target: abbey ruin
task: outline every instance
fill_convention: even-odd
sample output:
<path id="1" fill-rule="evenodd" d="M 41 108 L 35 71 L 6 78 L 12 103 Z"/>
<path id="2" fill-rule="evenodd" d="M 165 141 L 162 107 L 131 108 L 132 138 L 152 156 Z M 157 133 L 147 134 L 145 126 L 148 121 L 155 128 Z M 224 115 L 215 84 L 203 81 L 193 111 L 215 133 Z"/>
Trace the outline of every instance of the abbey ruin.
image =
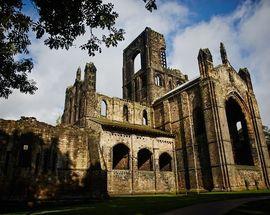
<path id="1" fill-rule="evenodd" d="M 147 27 L 123 52 L 123 98 L 109 97 L 96 92 L 96 68 L 93 63 L 86 64 L 83 79 L 80 68 L 77 72 L 74 84 L 66 89 L 65 106 L 61 124 L 57 126 L 49 125 L 30 117 L 22 117 L 19 121 L 7 120 L 0 120 L 0 188 L 2 195 L 25 197 L 31 195 L 36 198 L 47 198 L 65 195 L 79 195 L 83 193 L 90 196 L 129 194 L 141 194 L 174 193 L 190 191 L 231 191 L 251 189 L 264 189 L 270 187 L 270 159 L 262 127 L 262 123 L 249 72 L 246 68 L 242 68 L 237 72 L 230 63 L 223 44 L 220 44 L 221 64 L 215 67 L 209 49 L 200 49 L 198 54 L 199 76 L 191 81 L 180 70 L 167 68 L 166 59 L 166 46 L 164 36 Z M 140 55 L 141 67 L 137 72 L 134 68 L 134 59 Z"/>

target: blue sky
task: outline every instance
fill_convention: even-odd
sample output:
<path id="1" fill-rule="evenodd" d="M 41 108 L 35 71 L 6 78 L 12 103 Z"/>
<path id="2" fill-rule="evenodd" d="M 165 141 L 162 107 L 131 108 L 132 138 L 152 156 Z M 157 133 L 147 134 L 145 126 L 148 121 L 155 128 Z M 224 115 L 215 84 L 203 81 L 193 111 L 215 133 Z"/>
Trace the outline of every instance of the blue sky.
<path id="1" fill-rule="evenodd" d="M 241 4 L 245 1 L 243 0 L 182 0 L 181 2 L 189 8 L 190 8 L 190 10 L 194 12 L 194 16 L 193 14 L 192 19 L 193 22 L 208 21 L 210 20 L 212 16 L 216 16 L 217 15 L 222 16 L 232 12 L 233 11 Z"/>
<path id="2" fill-rule="evenodd" d="M 34 40 L 30 48 L 30 54 L 35 60 L 35 67 L 30 77 L 37 81 L 39 89 L 35 95 L 26 95 L 15 91 L 8 100 L 0 99 L 0 108 L 1 118 L 12 119 L 17 119 L 21 116 L 34 116 L 39 120 L 54 124 L 58 116 L 62 114 L 63 110 L 65 91 L 67 86 L 73 84 L 76 70 L 79 66 L 83 69 L 86 62 L 94 62 L 98 70 L 97 81 L 97 90 L 102 93 L 118 97 L 122 97 L 122 71 L 122 50 L 148 26 L 164 35 L 167 43 L 167 60 L 170 67 L 177 68 L 192 78 L 198 75 L 197 56 L 199 49 L 208 47 L 212 53 L 215 65 L 220 65 L 219 44 L 222 40 L 226 47 L 229 60 L 236 70 L 242 67 L 246 67 L 250 70 L 264 125 L 270 125 L 269 109 L 270 105 L 270 75 L 268 71 L 270 67 L 270 45 L 269 40 L 270 30 L 269 26 L 270 20 L 270 0 L 259 0 L 255 1 L 245 0 L 157 0 L 158 10 L 150 13 L 144 9 L 144 2 L 140 0 L 105 0 L 115 3 L 115 9 L 120 15 L 117 23 L 118 27 L 124 28 L 126 32 L 125 41 L 121 42 L 117 48 L 103 49 L 102 53 L 93 58 L 88 56 L 86 52 L 76 48 L 87 40 L 88 34 L 78 39 L 75 46 L 68 50 L 51 50 L 44 46 L 42 40 Z M 35 11 L 32 6 L 27 0 L 25 10 L 35 16 Z"/>

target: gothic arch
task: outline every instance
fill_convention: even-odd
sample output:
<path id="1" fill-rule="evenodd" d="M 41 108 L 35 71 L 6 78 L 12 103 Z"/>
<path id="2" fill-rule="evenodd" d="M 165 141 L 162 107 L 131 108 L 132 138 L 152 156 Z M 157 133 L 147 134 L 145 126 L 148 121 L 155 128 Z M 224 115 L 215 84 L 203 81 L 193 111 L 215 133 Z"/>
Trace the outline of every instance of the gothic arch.
<path id="1" fill-rule="evenodd" d="M 242 110 L 243 111 L 245 112 L 245 116 L 248 117 L 249 117 L 250 113 L 248 106 L 245 101 L 243 97 L 236 91 L 232 90 L 234 91 L 230 91 L 225 98 L 224 104 L 226 104 L 226 101 L 231 98 L 232 98 L 237 101 L 237 102 L 240 106 Z"/>
<path id="2" fill-rule="evenodd" d="M 230 94 L 225 101 L 225 108 L 228 127 L 231 142 L 232 146 L 234 160 L 235 164 L 240 165 L 245 165 L 254 166 L 254 159 L 252 153 L 252 139 L 250 131 L 252 126 L 250 123 L 250 118 L 248 109 L 243 100 L 237 93 L 230 93 Z"/>

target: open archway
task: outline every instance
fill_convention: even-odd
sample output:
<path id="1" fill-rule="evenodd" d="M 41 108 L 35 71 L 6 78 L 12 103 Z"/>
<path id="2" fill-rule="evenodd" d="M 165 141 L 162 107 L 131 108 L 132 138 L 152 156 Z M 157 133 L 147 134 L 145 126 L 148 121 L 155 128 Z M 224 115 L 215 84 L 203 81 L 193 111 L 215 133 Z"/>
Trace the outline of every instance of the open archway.
<path id="1" fill-rule="evenodd" d="M 128 170 L 129 168 L 129 149 L 125 144 L 119 143 L 113 147 L 113 169 L 124 170 Z"/>
<path id="2" fill-rule="evenodd" d="M 138 170 L 152 171 L 153 169 L 152 154 L 148 149 L 144 148 L 144 149 L 139 150 L 138 155 Z"/>
<path id="3" fill-rule="evenodd" d="M 254 164 L 251 149 L 250 140 L 248 132 L 247 123 L 245 116 L 241 107 L 238 103 L 234 98 L 230 97 L 226 102 L 225 106 L 226 108 L 226 113 L 228 126 L 230 135 L 230 139 L 232 144 L 233 153 L 235 164 L 240 165 L 246 165 L 253 166 Z"/>
<path id="4" fill-rule="evenodd" d="M 172 157 L 166 152 L 165 152 L 161 154 L 159 158 L 159 165 L 160 171 L 172 171 Z"/>

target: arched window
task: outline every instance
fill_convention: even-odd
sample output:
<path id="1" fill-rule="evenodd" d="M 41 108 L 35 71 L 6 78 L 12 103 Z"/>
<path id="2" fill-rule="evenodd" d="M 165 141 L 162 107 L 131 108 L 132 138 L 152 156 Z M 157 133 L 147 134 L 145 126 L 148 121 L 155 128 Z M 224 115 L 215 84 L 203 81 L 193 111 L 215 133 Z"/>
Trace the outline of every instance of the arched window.
<path id="1" fill-rule="evenodd" d="M 159 158 L 159 165 L 160 171 L 172 171 L 172 160 L 171 156 L 167 153 L 165 152 L 161 154 Z"/>
<path id="2" fill-rule="evenodd" d="M 152 154 L 149 150 L 144 148 L 144 149 L 139 150 L 138 155 L 138 170 L 152 171 L 153 169 Z"/>
<path id="3" fill-rule="evenodd" d="M 226 102 L 226 113 L 228 126 L 233 150 L 234 160 L 237 165 L 248 165 L 253 166 L 254 164 L 252 155 L 251 150 L 250 141 L 245 116 L 240 106 L 233 98 L 229 98 Z"/>
<path id="4" fill-rule="evenodd" d="M 128 122 L 129 120 L 129 113 L 127 105 L 124 105 L 123 108 L 123 120 Z"/>
<path id="5" fill-rule="evenodd" d="M 163 84 L 162 76 L 160 74 L 156 74 L 158 75 L 155 75 L 154 82 L 155 80 L 155 85 L 160 86 L 164 85 Z"/>
<path id="6" fill-rule="evenodd" d="M 116 145 L 113 148 L 113 169 L 124 170 L 128 170 L 129 168 L 129 148 L 125 145 L 121 143 Z"/>
<path id="7" fill-rule="evenodd" d="M 141 65 L 141 53 L 139 52 L 134 58 L 133 62 L 134 64 L 134 73 L 139 72 L 137 71 L 141 70 L 142 66 Z"/>
<path id="8" fill-rule="evenodd" d="M 144 125 L 148 125 L 148 121 L 147 112 L 145 109 L 143 112 L 143 122 L 142 120 L 143 124 Z"/>
<path id="9" fill-rule="evenodd" d="M 162 67 L 166 68 L 167 66 L 166 59 L 166 55 L 165 48 L 161 48 L 160 51 L 160 60 Z"/>
<path id="10" fill-rule="evenodd" d="M 107 104 L 105 100 L 102 100 L 101 103 L 101 116 L 107 117 Z"/>

